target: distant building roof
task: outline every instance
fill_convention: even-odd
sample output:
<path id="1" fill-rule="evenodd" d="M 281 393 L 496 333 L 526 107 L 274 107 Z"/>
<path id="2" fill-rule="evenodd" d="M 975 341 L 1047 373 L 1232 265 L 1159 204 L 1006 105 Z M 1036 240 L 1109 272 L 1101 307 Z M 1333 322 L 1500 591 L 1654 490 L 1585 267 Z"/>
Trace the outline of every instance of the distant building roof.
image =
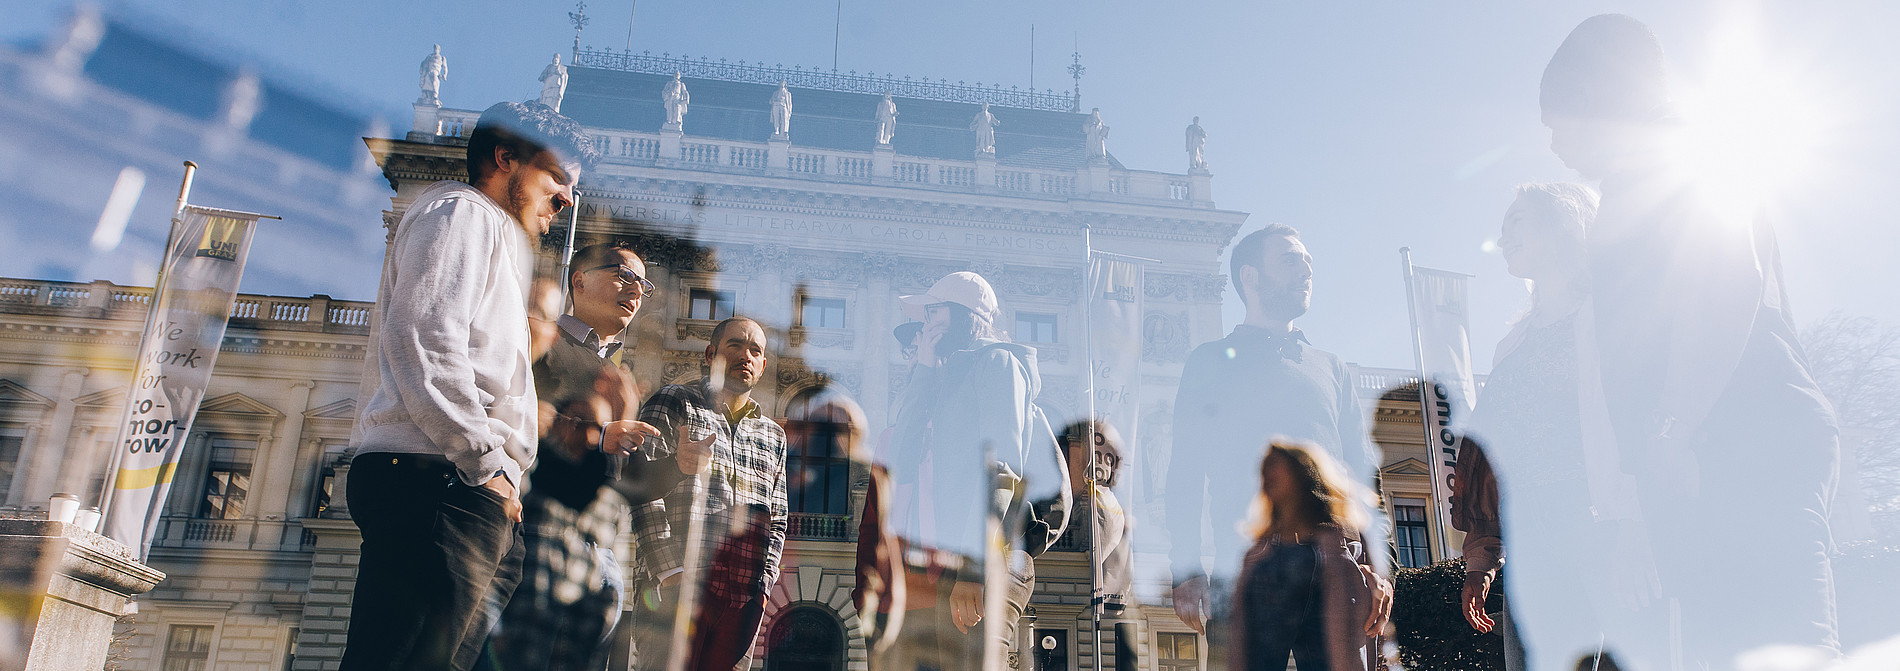
<path id="1" fill-rule="evenodd" d="M 107 18 L 103 37 L 84 65 L 84 74 L 96 83 L 195 119 L 215 123 L 223 121 L 232 85 L 246 72 L 238 66 L 213 59 L 172 43 L 116 18 Z M 254 117 L 248 119 L 247 134 L 250 139 L 292 153 L 339 171 L 354 170 L 361 159 L 361 136 L 374 133 L 378 125 L 376 119 L 328 104 L 295 90 L 292 84 L 269 77 L 259 77 Z"/>
<path id="2" fill-rule="evenodd" d="M 660 92 L 673 75 L 665 74 L 572 65 L 561 111 L 586 126 L 647 132 L 657 131 L 665 121 Z M 1076 168 L 1085 164 L 1085 114 L 1005 106 L 992 103 L 991 110 L 1000 123 L 995 129 L 998 164 L 1045 168 Z M 771 134 L 770 99 L 778 84 L 683 76 L 692 100 L 683 126 L 686 135 L 765 143 Z M 791 138 L 794 145 L 832 150 L 871 151 L 876 139 L 875 110 L 882 94 L 790 86 L 793 104 Z M 975 151 L 975 136 L 969 125 L 981 107 L 980 103 L 893 96 L 900 116 L 892 143 L 897 154 L 968 161 Z"/>

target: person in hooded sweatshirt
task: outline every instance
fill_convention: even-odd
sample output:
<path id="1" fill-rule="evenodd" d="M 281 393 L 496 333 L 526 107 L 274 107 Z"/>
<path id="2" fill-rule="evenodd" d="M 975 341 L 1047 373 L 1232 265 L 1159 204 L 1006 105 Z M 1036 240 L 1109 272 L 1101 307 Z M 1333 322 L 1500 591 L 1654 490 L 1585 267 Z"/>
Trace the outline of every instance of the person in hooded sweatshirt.
<path id="1" fill-rule="evenodd" d="M 912 580 L 912 614 L 905 621 L 918 655 L 938 654 L 946 665 L 973 667 L 1016 646 L 1016 626 L 1034 586 L 1033 558 L 1055 541 L 1066 524 L 1069 495 L 1066 470 L 1047 421 L 1034 403 L 1041 385 L 1034 348 L 1009 342 L 995 324 L 1001 312 L 989 281 L 967 270 L 946 275 L 923 294 L 900 297 L 906 315 L 924 323 L 916 338 L 915 363 L 900 400 L 890 446 L 890 468 L 900 508 L 895 514 L 906 547 L 935 551 L 923 578 Z M 986 561 L 987 520 L 1000 511 L 1006 548 Z"/>

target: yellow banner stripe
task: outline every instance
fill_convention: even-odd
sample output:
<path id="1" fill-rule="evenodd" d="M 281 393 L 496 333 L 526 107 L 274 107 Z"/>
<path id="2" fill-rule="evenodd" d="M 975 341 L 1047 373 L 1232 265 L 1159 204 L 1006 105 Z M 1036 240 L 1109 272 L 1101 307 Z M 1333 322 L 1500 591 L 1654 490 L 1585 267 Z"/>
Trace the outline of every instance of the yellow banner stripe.
<path id="1" fill-rule="evenodd" d="M 133 490 L 149 488 L 162 483 L 169 484 L 172 480 L 177 464 L 165 464 L 149 468 L 131 470 L 125 469 L 120 470 L 115 481 L 114 488 L 121 490 Z"/>

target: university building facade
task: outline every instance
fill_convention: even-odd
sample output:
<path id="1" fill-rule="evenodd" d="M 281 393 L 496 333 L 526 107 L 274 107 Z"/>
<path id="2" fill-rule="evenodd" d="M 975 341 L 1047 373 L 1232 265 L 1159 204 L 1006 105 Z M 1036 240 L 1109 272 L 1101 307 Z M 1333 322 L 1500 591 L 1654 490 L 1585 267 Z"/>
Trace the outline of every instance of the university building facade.
<path id="1" fill-rule="evenodd" d="M 766 414 L 783 420 L 821 388 L 848 395 L 864 407 L 873 437 L 889 424 L 909 367 L 891 330 L 902 321 L 897 296 L 920 293 L 949 271 L 974 270 L 993 282 L 1012 338 L 1037 347 L 1044 383 L 1039 403 L 1057 425 L 1086 416 L 1089 407 L 1085 302 L 1090 249 L 1149 259 L 1140 289 L 1139 435 L 1123 454 L 1141 474 L 1124 496 L 1137 520 L 1136 595 L 1130 599 L 1137 669 L 1195 669 L 1190 633 L 1168 607 L 1159 489 L 1170 442 L 1171 405 L 1185 358 L 1195 345 L 1223 336 L 1220 307 L 1227 280 L 1218 260 L 1247 215 L 1216 207 L 1204 165 L 1177 173 L 1126 168 L 1104 149 L 1076 97 L 628 53 L 578 50 L 554 102 L 589 130 L 606 160 L 581 180 L 574 244 L 621 240 L 638 250 L 659 290 L 628 329 L 626 362 L 644 392 L 700 378 L 701 354 L 716 320 L 741 313 L 766 325 L 772 354 L 756 397 Z M 373 304 L 335 299 L 242 295 L 150 557 L 169 578 L 140 601 L 119 645 L 119 669 L 155 669 L 200 662 L 207 668 L 333 669 L 345 638 L 359 537 L 341 497 L 353 420 L 372 387 Z M 31 515 L 58 491 L 95 504 L 150 290 L 131 286 L 0 279 L 0 469 L 7 514 Z M 851 599 L 857 522 L 867 476 L 841 455 L 795 447 L 791 541 L 755 653 L 763 668 L 864 669 L 866 657 Z M 1428 531 L 1434 520 L 1416 396 L 1390 389 L 1412 382 L 1408 371 L 1354 368 L 1354 377 L 1386 456 L 1380 483 L 1402 564 L 1447 556 Z M 382 221 L 390 237 L 416 195 L 436 180 L 463 178 L 465 143 L 480 111 L 446 108 L 426 95 L 407 134 L 366 140 L 394 195 Z M 1057 642 L 1018 666 L 1075 669 L 1095 666 L 1087 540 L 1072 534 L 1038 561 L 1030 640 Z M 693 97 L 679 124 L 670 123 L 662 92 L 676 76 Z M 889 142 L 879 142 L 878 110 L 887 91 L 900 116 Z M 791 97 L 789 130 L 775 126 L 770 101 L 783 81 Z M 988 152 L 971 125 L 985 103 L 998 122 Z M 558 228 L 543 241 L 544 270 L 553 271 L 567 232 Z M 1104 669 L 1118 665 L 1104 639 Z"/>

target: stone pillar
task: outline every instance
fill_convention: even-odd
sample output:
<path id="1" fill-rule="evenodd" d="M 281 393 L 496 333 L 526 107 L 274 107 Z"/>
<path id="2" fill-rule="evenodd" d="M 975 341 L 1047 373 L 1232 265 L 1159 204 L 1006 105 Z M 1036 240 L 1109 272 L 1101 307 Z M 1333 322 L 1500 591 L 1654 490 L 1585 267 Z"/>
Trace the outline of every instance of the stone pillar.
<path id="1" fill-rule="evenodd" d="M 317 540 L 312 550 L 311 572 L 303 602 L 294 671 L 317 671 L 336 668 L 344 649 L 360 554 L 361 533 L 349 519 L 326 518 L 304 519 L 303 528 L 312 531 Z M 342 500 L 343 469 L 339 468 L 337 501 Z"/>
<path id="2" fill-rule="evenodd" d="M 872 178 L 876 181 L 890 181 L 894 179 L 894 171 L 895 155 L 894 148 L 889 144 L 875 146 L 872 151 Z"/>
<path id="3" fill-rule="evenodd" d="M 789 136 L 780 137 L 775 135 L 768 143 L 767 165 L 769 169 L 780 171 L 789 171 L 790 140 Z"/>
<path id="4" fill-rule="evenodd" d="M 104 667 L 116 619 L 127 613 L 130 598 L 151 590 L 165 575 L 135 560 L 131 550 L 114 541 L 72 525 L 44 520 L 6 519 L 0 522 L 0 576 L 0 634 L 10 640 L 0 641 L 0 668 L 34 671 L 94 671 Z"/>
<path id="5" fill-rule="evenodd" d="M 56 485 L 60 458 L 67 450 L 76 408 L 75 399 L 79 396 L 90 370 L 83 368 L 73 368 L 65 370 L 57 395 L 57 405 L 47 430 L 37 444 L 29 446 L 32 454 L 22 454 L 18 463 L 28 472 L 26 481 L 28 485 L 17 500 L 23 505 L 35 509 L 43 508 Z"/>
<path id="6" fill-rule="evenodd" d="M 1190 190 L 1189 199 L 1195 202 L 1212 202 L 1211 189 L 1211 172 L 1204 168 L 1196 168 L 1189 171 Z"/>
<path id="7" fill-rule="evenodd" d="M 327 323 L 329 303 L 333 300 L 329 295 L 317 294 L 310 297 L 305 322 L 320 327 Z"/>
<path id="8" fill-rule="evenodd" d="M 996 170 L 997 162 L 994 152 L 978 154 L 976 161 L 975 186 L 980 189 L 996 189 Z"/>
<path id="9" fill-rule="evenodd" d="M 274 437 L 260 443 L 258 471 L 262 477 L 254 479 L 255 490 L 264 495 L 258 510 L 263 521 L 280 522 L 298 516 L 289 513 L 291 491 L 301 489 L 295 480 L 298 467 L 303 463 L 299 449 L 305 413 L 308 409 L 310 396 L 315 383 L 307 380 L 291 381 L 288 401 L 284 408 L 288 410 Z M 299 538 L 266 538 L 266 543 L 274 545 L 280 543 L 296 544 Z M 266 446 L 283 446 L 273 451 L 267 451 Z"/>

